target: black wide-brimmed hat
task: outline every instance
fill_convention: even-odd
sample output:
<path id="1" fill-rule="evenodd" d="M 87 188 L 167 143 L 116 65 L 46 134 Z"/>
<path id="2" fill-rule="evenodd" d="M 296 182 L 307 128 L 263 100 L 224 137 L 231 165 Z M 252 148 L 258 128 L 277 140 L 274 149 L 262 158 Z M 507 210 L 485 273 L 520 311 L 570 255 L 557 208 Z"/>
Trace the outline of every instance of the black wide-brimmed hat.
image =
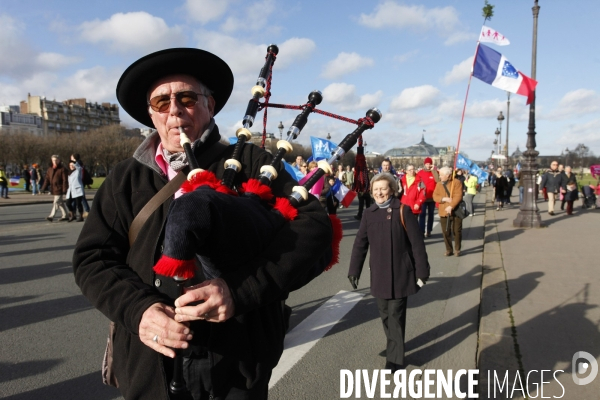
<path id="1" fill-rule="evenodd" d="M 170 75 L 181 74 L 189 75 L 199 80 L 211 90 L 215 103 L 214 112 L 215 116 L 224 107 L 232 91 L 234 82 L 232 71 L 222 59 L 211 53 L 200 49 L 190 48 L 172 48 L 152 53 L 138 60 L 128 67 L 119 80 L 116 90 L 117 99 L 124 110 L 135 119 L 146 126 L 154 127 L 148 112 L 147 93 L 153 83 L 162 78 Z"/>

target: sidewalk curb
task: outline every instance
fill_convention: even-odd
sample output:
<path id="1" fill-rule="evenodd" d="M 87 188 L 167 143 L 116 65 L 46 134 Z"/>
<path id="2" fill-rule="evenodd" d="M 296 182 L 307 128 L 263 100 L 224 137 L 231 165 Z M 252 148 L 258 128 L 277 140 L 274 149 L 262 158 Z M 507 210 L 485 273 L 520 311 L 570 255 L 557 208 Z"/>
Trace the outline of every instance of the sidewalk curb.
<path id="1" fill-rule="evenodd" d="M 522 372 L 516 328 L 513 321 L 510 300 L 510 296 L 496 221 L 496 212 L 494 208 L 493 191 L 488 190 L 487 195 L 484 229 L 483 272 L 481 290 L 479 336 L 479 343 L 477 351 L 477 364 L 479 371 L 479 391 L 482 399 L 488 399 L 488 387 L 494 383 L 494 372 L 498 373 L 501 382 L 507 370 L 509 374 L 508 384 L 510 387 L 518 370 Z M 506 332 L 513 332 L 509 337 Z"/>

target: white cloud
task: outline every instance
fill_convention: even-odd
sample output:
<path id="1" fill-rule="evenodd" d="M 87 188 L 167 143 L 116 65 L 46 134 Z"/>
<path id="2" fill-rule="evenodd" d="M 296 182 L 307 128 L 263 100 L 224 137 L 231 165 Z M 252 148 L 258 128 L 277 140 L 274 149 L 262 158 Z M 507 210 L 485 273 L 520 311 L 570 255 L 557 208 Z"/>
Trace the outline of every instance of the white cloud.
<path id="1" fill-rule="evenodd" d="M 439 103 L 441 93 L 438 89 L 430 85 L 424 85 L 416 87 L 404 89 L 400 94 L 393 99 L 390 105 L 390 110 L 403 110 L 427 107 L 434 106 Z"/>
<path id="2" fill-rule="evenodd" d="M 560 137 L 556 143 L 573 149 L 578 143 L 582 143 L 588 146 L 592 146 L 596 147 L 600 146 L 600 119 L 597 118 L 583 123 L 574 123 L 563 129 L 564 134 Z"/>
<path id="3" fill-rule="evenodd" d="M 365 112 L 369 109 L 377 106 L 380 102 L 383 95 L 382 90 L 371 94 L 357 95 L 355 86 L 347 83 L 331 83 L 323 91 L 324 104 L 331 103 L 337 106 L 340 110 L 349 111 L 364 110 Z"/>
<path id="4" fill-rule="evenodd" d="M 414 57 L 419 53 L 419 50 L 415 50 L 399 55 L 398 55 L 393 58 L 396 63 L 400 64 L 404 63 L 408 61 Z"/>
<path id="5" fill-rule="evenodd" d="M 472 56 L 458 64 L 453 66 L 452 70 L 446 73 L 442 81 L 444 84 L 448 85 L 462 81 L 468 79 L 470 74 L 473 63 L 474 56 Z"/>
<path id="6" fill-rule="evenodd" d="M 268 18 L 275 10 L 275 0 L 263 0 L 259 2 L 251 4 L 244 9 L 241 16 L 229 16 L 225 22 L 221 26 L 222 30 L 227 33 L 232 33 L 238 31 L 259 31 L 264 29 L 267 25 L 269 21 Z"/>
<path id="7" fill-rule="evenodd" d="M 465 114 L 465 118 L 470 118 L 487 119 L 496 123 L 499 112 L 502 111 L 506 118 L 507 112 L 507 102 L 499 99 L 469 102 Z M 461 100 L 449 99 L 442 102 L 436 109 L 436 113 L 453 118 L 461 118 L 464 102 Z M 511 97 L 510 117 L 511 121 L 523 121 L 528 115 L 528 107 L 522 102 Z"/>
<path id="8" fill-rule="evenodd" d="M 83 22 L 78 29 L 81 35 L 81 39 L 90 43 L 107 45 L 110 50 L 123 53 L 133 52 L 138 53 L 147 53 L 165 48 L 184 45 L 186 40 L 180 27 L 169 27 L 162 18 L 156 17 L 146 12 L 132 12 L 130 13 L 116 13 L 106 20 L 97 20 Z"/>
<path id="9" fill-rule="evenodd" d="M 457 31 L 452 33 L 448 35 L 446 41 L 445 39 L 444 44 L 448 46 L 462 42 L 472 41 L 474 42 L 478 39 L 478 35 L 474 33 L 468 32 Z"/>
<path id="10" fill-rule="evenodd" d="M 57 53 L 44 52 L 37 55 L 36 60 L 37 64 L 41 67 L 47 69 L 54 70 L 63 68 L 72 64 L 80 62 L 83 59 L 80 57 L 70 57 Z"/>
<path id="11" fill-rule="evenodd" d="M 208 31 L 203 31 L 196 34 L 196 38 L 198 43 L 198 47 L 219 55 L 230 67 L 234 74 L 236 85 L 240 83 L 249 83 L 256 80 L 260 70 L 264 64 L 267 44 L 254 44 L 220 33 Z M 316 47 L 315 43 L 312 40 L 303 38 L 291 38 L 279 45 L 279 51 L 275 66 L 279 71 L 310 57 Z M 249 88 L 247 88 L 245 93 L 249 93 Z"/>
<path id="12" fill-rule="evenodd" d="M 205 24 L 212 21 L 217 20 L 226 12 L 229 6 L 229 0 L 186 0 L 183 8 L 189 18 L 202 24 Z"/>
<path id="13" fill-rule="evenodd" d="M 600 112 L 600 96 L 593 90 L 582 88 L 566 93 L 560 101 L 557 108 L 549 117 L 552 119 L 558 119 L 568 117 L 578 116 Z"/>
<path id="14" fill-rule="evenodd" d="M 437 32 L 439 36 L 447 38 L 446 43 L 448 45 L 469 39 L 473 36 L 460 31 L 460 22 L 457 11 L 454 7 L 449 6 L 441 8 L 427 8 L 423 6 L 397 4 L 396 2 L 389 1 L 380 4 L 376 7 L 374 12 L 368 15 L 362 13 L 359 19 L 359 23 L 364 26 L 375 29 L 389 28 L 402 30 L 406 29 L 415 32 L 420 33 L 432 30 Z"/>
<path id="15" fill-rule="evenodd" d="M 323 77 L 329 79 L 336 79 L 342 76 L 359 70 L 363 68 L 373 66 L 375 62 L 370 58 L 360 56 L 357 52 L 349 53 L 341 52 L 335 59 L 328 62 L 325 66 L 321 75 Z"/>

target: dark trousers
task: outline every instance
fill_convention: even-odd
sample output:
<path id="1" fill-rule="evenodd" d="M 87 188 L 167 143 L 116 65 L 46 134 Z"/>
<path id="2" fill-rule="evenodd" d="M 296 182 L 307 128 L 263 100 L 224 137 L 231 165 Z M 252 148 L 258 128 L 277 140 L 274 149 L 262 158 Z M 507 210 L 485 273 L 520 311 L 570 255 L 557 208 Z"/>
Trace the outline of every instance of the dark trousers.
<path id="1" fill-rule="evenodd" d="M 81 217 L 83 213 L 82 199 L 81 195 L 80 197 L 72 198 L 67 199 L 67 206 L 68 210 L 72 212 L 74 217 L 75 217 L 76 213 L 76 208 L 79 212 Z"/>
<path id="2" fill-rule="evenodd" d="M 371 198 L 370 193 L 366 192 L 368 193 L 358 193 L 357 197 L 358 197 L 359 201 L 358 216 L 362 216 L 363 210 L 365 208 L 369 208 L 371 205 Z"/>
<path id="3" fill-rule="evenodd" d="M 386 361 L 400 366 L 404 366 L 404 357 L 405 349 L 404 345 L 405 339 L 406 315 L 407 305 L 407 297 L 397 299 L 389 299 L 389 300 L 377 298 L 377 303 L 385 334 L 387 339 L 386 354 Z"/>
<path id="4" fill-rule="evenodd" d="M 425 201 L 422 205 L 421 212 L 419 216 L 419 224 L 420 228 L 423 233 L 431 233 L 433 228 L 434 218 L 435 202 L 431 201 Z M 427 217 L 427 231 L 425 231 L 425 224 Z"/>
<path id="5" fill-rule="evenodd" d="M 568 215 L 571 215 L 573 211 L 573 200 L 568 200 L 570 201 L 566 201 L 567 205 L 566 212 Z"/>
<path id="6" fill-rule="evenodd" d="M 237 367 L 237 363 L 232 363 L 224 372 L 219 364 L 211 368 L 211 356 L 189 358 L 184 357 L 184 378 L 188 389 L 191 393 L 194 400 L 206 400 L 210 399 L 219 400 L 263 400 L 268 398 L 268 386 L 271 374 L 269 373 L 258 382 L 250 390 L 246 386 L 246 379 L 239 371 Z M 221 369 L 219 373 L 227 374 L 226 387 L 220 388 L 216 391 L 213 387 L 211 371 Z M 227 363 L 224 358 L 220 363 Z"/>
<path id="7" fill-rule="evenodd" d="M 453 252 L 452 241 L 452 234 L 454 234 L 454 251 L 461 251 L 462 231 L 462 219 L 452 216 L 450 217 L 440 217 L 440 223 L 442 231 L 447 252 Z"/>

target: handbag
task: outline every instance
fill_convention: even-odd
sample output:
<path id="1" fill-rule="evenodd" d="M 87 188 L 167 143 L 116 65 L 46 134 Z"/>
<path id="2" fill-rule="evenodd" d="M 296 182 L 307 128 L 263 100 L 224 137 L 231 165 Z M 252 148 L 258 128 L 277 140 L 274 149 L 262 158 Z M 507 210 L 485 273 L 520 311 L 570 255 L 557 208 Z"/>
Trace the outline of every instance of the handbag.
<path id="1" fill-rule="evenodd" d="M 453 209 L 452 214 L 461 220 L 465 218 L 467 215 L 466 203 L 462 199 L 461 202 Z M 450 194 L 445 184 L 443 184 L 443 186 L 448 196 L 450 197 Z"/>

